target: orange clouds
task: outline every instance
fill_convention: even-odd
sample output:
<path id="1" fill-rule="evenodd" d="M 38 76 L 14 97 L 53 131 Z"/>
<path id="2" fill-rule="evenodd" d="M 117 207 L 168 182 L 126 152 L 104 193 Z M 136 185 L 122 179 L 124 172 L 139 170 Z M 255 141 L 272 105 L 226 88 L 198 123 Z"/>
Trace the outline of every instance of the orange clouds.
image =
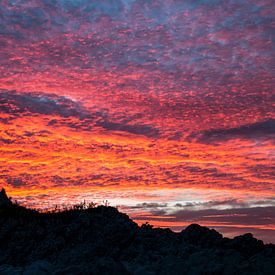
<path id="1" fill-rule="evenodd" d="M 0 80 L 0 184 L 6 186 L 10 195 L 27 205 L 42 208 L 49 208 L 56 204 L 75 202 L 83 199 L 100 201 L 106 198 L 132 212 L 133 207 L 143 203 L 167 203 L 165 210 L 175 213 L 174 204 L 192 205 L 195 209 L 211 207 L 222 208 L 219 204 L 203 204 L 218 198 L 225 208 L 244 207 L 268 207 L 274 205 L 274 144 L 273 67 L 271 35 L 272 31 L 271 1 L 252 1 L 239 3 L 228 1 L 184 1 L 118 1 L 108 2 L 83 0 L 80 5 L 75 1 L 59 1 L 45 4 L 30 0 L 17 2 L 3 1 L 0 22 L 4 29 L 0 38 L 1 49 Z M 151 212 L 147 204 L 142 211 L 146 211 L 159 220 L 163 213 Z M 222 224 L 222 221 L 207 220 L 208 224 Z M 234 222 L 239 229 L 242 225 L 242 221 Z M 166 224 L 172 226 L 172 220 L 165 219 Z"/>
<path id="2" fill-rule="evenodd" d="M 6 184 L 7 178 L 21 178 L 28 188 L 42 184 L 48 188 L 71 185 L 92 186 L 119 186 L 117 187 L 128 186 L 129 188 L 146 186 L 171 187 L 194 187 L 194 186 L 217 189 L 231 189 L 246 190 L 249 183 L 249 192 L 260 192 L 264 194 L 269 194 L 274 183 L 268 168 L 273 158 L 272 153 L 273 147 L 271 141 L 265 140 L 255 142 L 250 140 L 232 140 L 217 144 L 205 144 L 162 138 L 154 139 L 117 130 L 113 131 L 94 125 L 90 131 L 79 131 L 77 127 L 71 128 L 69 123 L 83 123 L 72 117 L 66 119 L 67 126 L 57 125 L 62 119 L 57 116 L 38 115 L 30 117 L 25 114 L 21 117 L 12 119 L 8 124 L 1 123 L 1 136 L 2 140 L 1 151 L 2 183 Z M 58 121 L 53 125 L 48 124 L 53 120 Z M 257 170 L 261 169 L 260 175 Z"/>

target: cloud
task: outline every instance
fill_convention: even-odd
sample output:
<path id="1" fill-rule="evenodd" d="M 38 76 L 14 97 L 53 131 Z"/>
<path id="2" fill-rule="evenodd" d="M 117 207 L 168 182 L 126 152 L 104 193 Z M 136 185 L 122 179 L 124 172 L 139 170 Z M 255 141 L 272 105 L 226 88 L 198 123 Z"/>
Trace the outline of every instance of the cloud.
<path id="1" fill-rule="evenodd" d="M 7 179 L 7 183 L 13 187 L 17 188 L 20 187 L 26 187 L 27 185 L 25 181 L 21 178 L 14 178 L 8 177 Z"/>
<path id="2" fill-rule="evenodd" d="M 121 131 L 139 135 L 143 135 L 149 137 L 153 137 L 157 138 L 159 136 L 159 132 L 158 129 L 156 129 L 148 125 L 137 125 L 139 124 L 133 125 L 121 123 L 116 123 L 106 120 L 102 120 L 104 121 L 98 121 L 96 125 L 101 126 L 106 129 L 108 130 Z"/>
<path id="3" fill-rule="evenodd" d="M 143 209 L 148 210 L 148 209 L 152 210 L 156 210 L 160 208 L 167 208 L 167 203 L 163 203 L 151 202 L 150 203 L 144 202 L 145 203 L 138 204 L 134 206 L 131 206 L 131 209 Z"/>
<path id="4" fill-rule="evenodd" d="M 14 91 L 10 91 L 2 90 L 0 93 L 0 109 L 1 113 L 8 114 L 10 115 L 10 119 L 22 116 L 43 115 L 59 116 L 59 119 L 54 118 L 49 120 L 48 126 L 53 126 L 64 125 L 68 127 L 76 129 L 91 130 L 94 124 L 110 131 L 120 131 L 138 135 L 144 135 L 144 136 L 157 138 L 159 135 L 159 130 L 149 125 L 135 124 L 132 125 L 127 123 L 138 116 L 130 117 L 124 117 L 122 122 L 113 122 L 108 118 L 108 114 L 98 111 L 94 112 L 83 107 L 80 103 L 63 96 L 58 96 L 53 94 L 29 93 L 18 93 Z M 71 117 L 75 118 L 78 120 L 70 121 L 65 119 Z M 9 139 L 2 139 L 2 142 L 6 143 L 11 142 Z M 33 133 L 27 131 L 26 136 L 31 136 Z M 48 133 L 45 129 L 45 133 Z M 39 134 L 42 134 L 41 130 Z"/>
<path id="5" fill-rule="evenodd" d="M 234 199 L 218 200 L 213 200 L 205 202 L 191 202 L 183 203 L 185 204 L 179 203 L 175 204 L 175 207 L 177 207 L 189 210 L 195 209 L 194 210 L 200 209 L 211 208 L 221 207 L 226 208 L 232 208 L 245 207 L 249 206 L 249 203 L 238 199 L 232 198 Z"/>
<path id="6" fill-rule="evenodd" d="M 200 221 L 201 223 L 206 222 L 216 222 L 235 225 L 237 224 L 244 225 L 275 225 L 275 206 L 271 206 L 269 207 L 259 207 L 243 208 L 225 209 L 221 210 L 213 209 L 208 209 L 192 211 L 188 210 L 180 210 L 173 213 L 177 221 L 185 221 L 196 222 Z"/>
<path id="7" fill-rule="evenodd" d="M 0 143 L 11 144 L 14 142 L 14 141 L 10 139 L 0 138 Z"/>
<path id="8" fill-rule="evenodd" d="M 188 203 L 184 205 L 176 204 L 176 208 L 172 208 L 167 205 L 158 204 L 152 205 L 148 204 L 149 208 L 145 203 L 144 208 L 142 204 L 130 208 L 134 210 L 139 209 L 145 211 L 138 215 L 136 219 L 142 220 L 146 219 L 161 220 L 168 220 L 172 223 L 170 224 L 183 222 L 186 223 L 215 224 L 215 226 L 238 226 L 242 227 L 269 228 L 274 230 L 275 224 L 275 206 L 273 201 L 272 206 L 248 207 L 248 204 L 241 207 L 241 204 L 235 204 L 236 207 L 221 209 L 215 208 L 218 204 L 209 203 L 201 204 L 202 208 L 195 208 L 199 205 L 197 204 Z M 184 209 L 178 210 L 179 207 Z M 214 208 L 207 208 L 212 206 Z"/>
<path id="9" fill-rule="evenodd" d="M 22 115 L 38 114 L 47 115 L 58 115 L 61 117 L 67 118 L 71 116 L 76 117 L 79 119 L 84 119 L 87 115 L 81 105 L 65 97 L 57 96 L 53 94 L 27 93 L 22 94 L 14 91 L 10 91 L 2 90 L 0 93 L 0 109 L 2 113 L 9 114 L 16 117 Z"/>
<path id="10" fill-rule="evenodd" d="M 273 139 L 275 136 L 275 119 L 270 119 L 268 120 L 262 121 L 254 123 L 233 128 L 225 129 L 218 129 L 208 130 L 201 133 L 195 133 L 189 136 L 189 138 L 195 137 L 197 141 L 204 143 L 209 143 L 217 141 L 226 141 L 226 140 L 242 138 L 249 139 L 255 139 L 259 138 L 268 139 Z"/>
<path id="11" fill-rule="evenodd" d="M 173 208 L 191 211 L 226 207 L 237 209 L 251 206 L 249 196 L 254 192 L 265 201 L 265 196 L 274 193 L 274 184 L 272 175 L 274 126 L 273 84 L 273 18 L 274 2 L 267 0 L 260 1 L 178 0 L 103 0 L 62 0 L 58 1 L 10 0 L 0 4 L 1 59 L 0 74 L 0 149 L 1 153 L 0 174 L 3 178 L 22 179 L 26 184 L 21 191 L 33 190 L 40 194 L 51 187 L 61 200 L 71 187 L 81 193 L 91 187 L 101 191 L 108 187 L 124 192 L 124 188 L 131 190 L 140 190 L 145 187 L 160 189 L 192 188 L 200 190 L 202 196 L 209 190 L 218 190 L 222 195 L 225 189 L 232 191 L 232 201 L 214 199 L 210 202 L 193 201 Z M 147 204 L 149 211 L 166 211 L 165 207 Z M 237 192 L 243 193 L 243 200 L 235 199 Z M 11 180 L 10 188 L 17 185 L 22 182 Z M 169 208 L 169 198 L 165 197 L 162 202 Z M 42 203 L 38 198 L 34 203 L 29 198 L 29 204 Z M 55 202 L 52 194 L 46 201 Z M 146 205 L 138 205 L 141 210 L 146 209 Z M 264 203 L 258 206 L 268 206 Z"/>

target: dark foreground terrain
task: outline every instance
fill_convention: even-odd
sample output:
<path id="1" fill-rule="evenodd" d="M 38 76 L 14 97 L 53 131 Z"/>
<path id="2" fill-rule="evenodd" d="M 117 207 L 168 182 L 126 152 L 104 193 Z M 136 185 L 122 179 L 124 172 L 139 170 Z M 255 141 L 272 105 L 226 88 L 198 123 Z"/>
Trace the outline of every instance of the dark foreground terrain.
<path id="1" fill-rule="evenodd" d="M 10 202 L 3 191 L 0 194 L 0 274 L 74 274 L 139 274 L 143 275 L 150 274 L 242 274 L 275 274 L 275 245 L 264 245 L 262 241 L 255 239 L 250 233 L 230 239 L 224 238 L 216 231 L 193 223 L 180 233 L 175 233 L 168 229 L 153 228 L 148 225 L 139 226 L 135 223 L 125 214 L 119 212 L 116 208 L 104 206 L 92 207 L 79 206 L 72 209 L 54 213 L 41 213 L 21 207 Z"/>

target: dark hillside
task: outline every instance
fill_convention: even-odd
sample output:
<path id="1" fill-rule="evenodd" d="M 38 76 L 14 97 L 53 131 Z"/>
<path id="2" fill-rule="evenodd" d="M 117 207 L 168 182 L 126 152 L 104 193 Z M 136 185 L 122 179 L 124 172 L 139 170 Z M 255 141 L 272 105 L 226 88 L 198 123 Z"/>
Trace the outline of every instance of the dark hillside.
<path id="1" fill-rule="evenodd" d="M 41 213 L 13 204 L 1 193 L 0 200 L 0 274 L 121 274 L 229 274 L 275 274 L 275 245 L 264 245 L 262 241 L 255 239 L 250 233 L 230 239 L 224 237 L 215 230 L 195 224 L 190 225 L 180 233 L 176 233 L 168 229 L 153 228 L 149 225 L 144 225 L 140 227 L 125 214 L 121 213 L 115 208 L 106 206 L 91 207 L 79 207 L 54 213 Z"/>

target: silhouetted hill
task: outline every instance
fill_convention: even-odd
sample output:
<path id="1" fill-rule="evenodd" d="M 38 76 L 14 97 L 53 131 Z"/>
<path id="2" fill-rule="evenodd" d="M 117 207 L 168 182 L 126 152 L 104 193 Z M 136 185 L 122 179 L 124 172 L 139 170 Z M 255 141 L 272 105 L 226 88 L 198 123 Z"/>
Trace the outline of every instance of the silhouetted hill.
<path id="1" fill-rule="evenodd" d="M 215 230 L 195 224 L 190 225 L 180 233 L 176 233 L 168 229 L 153 228 L 147 224 L 140 227 L 125 214 L 119 212 L 116 208 L 105 206 L 95 207 L 91 205 L 87 208 L 82 205 L 60 212 L 42 213 L 9 203 L 2 203 L 0 207 L 0 274 L 73 274 L 173 274 L 177 275 L 184 274 L 275 274 L 275 245 L 264 245 L 262 241 L 255 239 L 250 233 L 230 239 L 225 238 Z"/>

